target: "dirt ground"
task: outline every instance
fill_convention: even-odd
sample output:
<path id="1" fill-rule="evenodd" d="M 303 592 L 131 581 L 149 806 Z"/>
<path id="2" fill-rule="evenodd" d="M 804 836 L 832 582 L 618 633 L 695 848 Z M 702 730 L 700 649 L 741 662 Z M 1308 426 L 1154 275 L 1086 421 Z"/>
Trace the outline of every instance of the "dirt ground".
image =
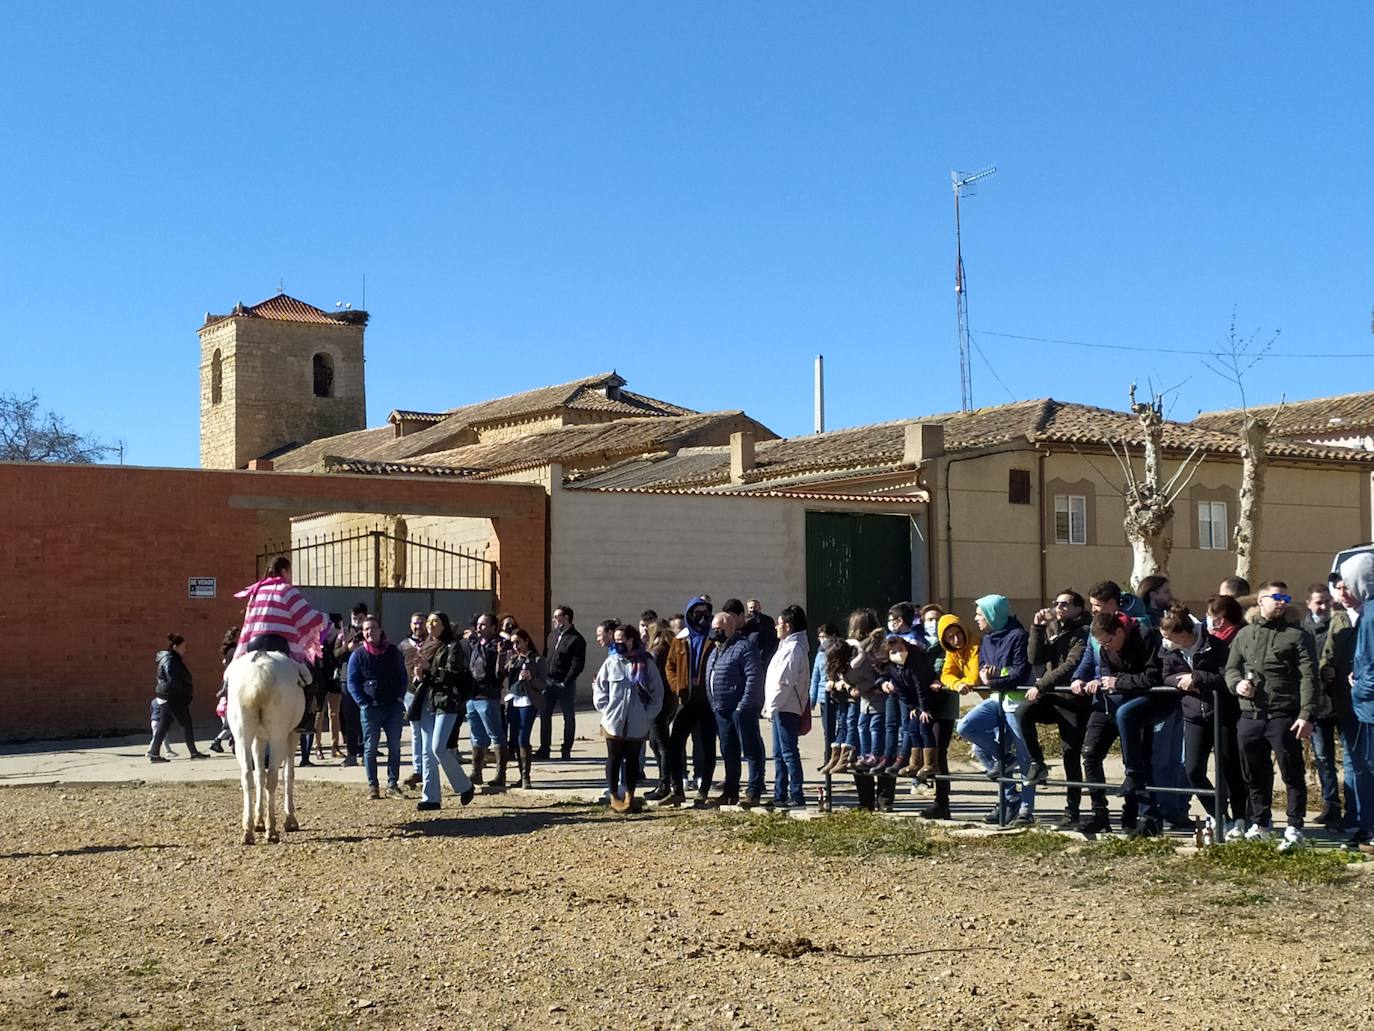
<path id="1" fill-rule="evenodd" d="M 1371 877 L 1357 868 L 1330 884 L 1301 887 L 1277 879 L 1251 884 L 1195 870 L 1189 859 L 1172 856 L 1115 856 L 962 843 L 917 856 L 818 857 L 811 851 L 746 840 L 758 818 L 687 814 L 627 818 L 533 794 L 480 797 L 469 809 L 419 815 L 410 801 L 366 801 L 355 786 L 304 784 L 299 791 L 302 829 L 280 845 L 238 845 L 236 784 L 7 788 L 0 844 L 0 1024 L 7 1028 L 468 1028 L 1053 1028 L 1348 1028 L 1374 1018 Z"/>

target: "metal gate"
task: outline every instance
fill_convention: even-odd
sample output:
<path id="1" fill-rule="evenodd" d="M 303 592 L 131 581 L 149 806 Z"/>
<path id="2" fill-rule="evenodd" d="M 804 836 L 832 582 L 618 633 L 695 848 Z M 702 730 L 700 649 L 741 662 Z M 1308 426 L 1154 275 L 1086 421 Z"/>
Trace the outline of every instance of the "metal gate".
<path id="1" fill-rule="evenodd" d="M 464 550 L 424 538 L 394 535 L 380 530 L 307 536 L 289 544 L 268 545 L 257 556 L 258 577 L 264 576 L 275 556 L 288 555 L 292 563 L 293 581 L 316 609 L 342 615 L 346 622 L 351 607 L 360 602 L 381 619 L 389 638 L 399 640 L 406 635 L 411 612 L 444 610 L 457 626 L 494 606 L 496 564 Z"/>
<path id="2" fill-rule="evenodd" d="M 806 516 L 806 555 L 807 615 L 813 632 L 823 622 L 833 622 L 845 633 L 849 613 L 860 606 L 878 609 L 881 623 L 885 623 L 886 608 L 893 603 L 911 599 L 911 529 L 909 517 L 859 513 L 807 511 Z"/>

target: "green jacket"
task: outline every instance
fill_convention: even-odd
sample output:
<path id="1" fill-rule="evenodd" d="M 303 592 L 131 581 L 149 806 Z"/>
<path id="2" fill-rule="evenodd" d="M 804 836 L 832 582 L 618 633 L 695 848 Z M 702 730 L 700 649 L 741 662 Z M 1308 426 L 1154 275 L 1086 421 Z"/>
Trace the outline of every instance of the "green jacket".
<path id="1" fill-rule="evenodd" d="M 1282 616 L 1263 622 L 1253 622 L 1241 628 L 1233 640 L 1226 670 L 1226 684 L 1234 695 L 1239 682 L 1248 678 L 1256 688 L 1252 698 L 1237 697 L 1241 714 L 1260 718 L 1294 716 L 1311 722 L 1316 719 L 1320 704 L 1315 648 L 1312 638 L 1298 625 L 1301 617 L 1291 618 L 1296 610 L 1290 605 Z"/>
<path id="2" fill-rule="evenodd" d="M 1335 608 L 1332 613 L 1326 638 L 1318 661 L 1319 675 L 1323 689 L 1323 697 L 1319 718 L 1335 716 L 1349 717 L 1351 713 L 1350 678 L 1353 668 L 1356 639 L 1355 627 L 1346 608 Z"/>

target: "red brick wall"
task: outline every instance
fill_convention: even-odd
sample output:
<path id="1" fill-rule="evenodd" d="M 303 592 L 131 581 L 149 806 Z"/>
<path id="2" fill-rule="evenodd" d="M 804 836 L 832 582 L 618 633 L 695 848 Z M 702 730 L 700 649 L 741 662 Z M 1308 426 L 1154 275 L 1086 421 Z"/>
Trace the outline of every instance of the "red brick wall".
<path id="1" fill-rule="evenodd" d="M 545 491 L 535 485 L 454 482 L 446 479 L 0 463 L 0 611 L 10 655 L 0 666 L 0 740 L 147 728 L 156 654 L 170 631 L 186 637 L 195 687 L 193 711 L 201 741 L 217 723 L 212 711 L 220 677 L 219 643 L 225 630 L 241 621 L 243 603 L 232 595 L 255 579 L 255 558 L 266 539 L 280 539 L 283 518 L 315 510 L 416 512 L 491 515 L 499 540 L 499 603 L 542 641 L 545 630 Z M 195 575 L 217 578 L 216 599 L 188 599 L 187 580 Z"/>

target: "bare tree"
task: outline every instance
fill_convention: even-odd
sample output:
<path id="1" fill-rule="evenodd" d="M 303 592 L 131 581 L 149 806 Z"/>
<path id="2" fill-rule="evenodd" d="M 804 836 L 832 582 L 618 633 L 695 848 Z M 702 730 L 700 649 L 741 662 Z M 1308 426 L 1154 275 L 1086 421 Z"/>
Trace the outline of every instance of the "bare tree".
<path id="1" fill-rule="evenodd" d="M 40 412 L 38 396 L 31 391 L 26 397 L 16 393 L 0 392 L 0 460 L 10 461 L 59 462 L 86 464 L 98 461 L 117 449 L 90 435 L 78 433 L 68 428 L 64 420 L 52 411 Z"/>
<path id="2" fill-rule="evenodd" d="M 1241 485 L 1238 497 L 1238 510 L 1233 533 L 1236 555 L 1235 575 L 1250 581 L 1262 531 L 1262 506 L 1266 472 L 1266 444 L 1272 418 L 1262 417 L 1248 409 L 1244 376 L 1265 356 L 1278 340 L 1280 332 L 1276 331 L 1266 341 L 1258 342 L 1259 330 L 1244 338 L 1238 333 L 1236 310 L 1234 306 L 1227 334 L 1212 359 L 1203 359 L 1213 371 L 1236 387 L 1239 396 L 1241 421 L 1238 433 L 1242 463 Z"/>
<path id="3" fill-rule="evenodd" d="M 1129 389 L 1130 410 L 1137 418 L 1143 433 L 1143 471 L 1137 476 L 1127 439 L 1108 444 L 1126 480 L 1120 490 L 1125 502 L 1125 532 L 1132 549 L 1131 586 L 1134 590 L 1145 576 L 1166 575 L 1172 546 L 1171 527 L 1174 512 L 1173 503 L 1187 486 L 1206 456 L 1195 446 L 1167 481 L 1161 483 L 1161 464 L 1165 423 L 1163 394 L 1152 393 L 1149 402 L 1137 402 L 1136 387 L 1134 381 Z"/>

